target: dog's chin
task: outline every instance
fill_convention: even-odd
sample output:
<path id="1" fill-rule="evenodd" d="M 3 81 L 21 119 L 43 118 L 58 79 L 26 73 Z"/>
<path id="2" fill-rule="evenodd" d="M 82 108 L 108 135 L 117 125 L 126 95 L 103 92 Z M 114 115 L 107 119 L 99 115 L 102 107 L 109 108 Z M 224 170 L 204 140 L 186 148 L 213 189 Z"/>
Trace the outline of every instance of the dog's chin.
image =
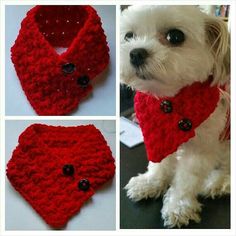
<path id="1" fill-rule="evenodd" d="M 149 73 L 141 73 L 140 71 L 136 71 L 133 73 L 125 76 L 123 75 L 121 80 L 123 84 L 125 84 L 135 90 L 138 91 L 145 93 L 151 94 L 155 96 L 160 97 L 173 96 L 177 94 L 178 92 L 182 87 L 182 85 L 180 84 L 173 83 L 173 80 L 170 84 L 168 78 L 167 77 L 165 81 L 164 78 L 157 78 L 157 76 L 154 76 Z"/>
<path id="2" fill-rule="evenodd" d="M 158 87 L 159 87 L 158 84 L 159 84 L 154 78 L 149 75 L 136 71 L 135 73 L 129 76 L 122 79 L 122 82 L 133 89 L 137 91 L 140 91 L 146 93 L 152 93 L 156 95 L 157 95 Z"/>
<path id="3" fill-rule="evenodd" d="M 145 81 L 146 80 L 150 80 L 151 78 L 138 70 L 137 69 L 135 74 L 136 74 L 137 79 L 144 80 Z"/>
<path id="4" fill-rule="evenodd" d="M 166 83 L 164 80 L 156 76 L 154 76 L 149 73 L 143 73 L 137 72 L 136 75 L 138 79 L 145 81 L 150 81 L 155 82 L 158 86 L 158 84 L 162 84 L 162 85 Z"/>

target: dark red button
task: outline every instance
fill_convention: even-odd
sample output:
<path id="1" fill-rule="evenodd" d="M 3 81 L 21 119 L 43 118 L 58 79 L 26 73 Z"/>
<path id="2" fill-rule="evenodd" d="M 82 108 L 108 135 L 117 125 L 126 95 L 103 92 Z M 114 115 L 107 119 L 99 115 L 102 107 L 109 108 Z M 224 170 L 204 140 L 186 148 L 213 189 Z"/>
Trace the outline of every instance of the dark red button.
<path id="1" fill-rule="evenodd" d="M 74 173 L 74 169 L 73 165 L 69 164 L 67 164 L 63 166 L 63 174 L 68 176 L 72 176 Z"/>
<path id="2" fill-rule="evenodd" d="M 89 77 L 85 75 L 80 77 L 77 79 L 78 86 L 79 84 L 82 88 L 86 88 L 88 86 L 89 82 Z"/>
<path id="3" fill-rule="evenodd" d="M 160 105 L 161 110 L 165 113 L 171 113 L 172 111 L 173 110 L 171 101 L 167 100 L 163 100 Z"/>
<path id="4" fill-rule="evenodd" d="M 74 64 L 72 63 L 67 63 L 63 65 L 62 66 L 62 71 L 67 74 L 70 74 L 74 72 L 76 68 Z"/>
<path id="5" fill-rule="evenodd" d="M 185 118 L 181 120 L 180 120 L 178 124 L 179 129 L 181 129 L 183 131 L 187 131 L 191 130 L 192 126 L 192 123 L 189 119 Z"/>
<path id="6" fill-rule="evenodd" d="M 78 184 L 78 188 L 83 191 L 87 191 L 90 187 L 90 183 L 87 179 L 83 179 L 81 180 L 80 180 Z"/>

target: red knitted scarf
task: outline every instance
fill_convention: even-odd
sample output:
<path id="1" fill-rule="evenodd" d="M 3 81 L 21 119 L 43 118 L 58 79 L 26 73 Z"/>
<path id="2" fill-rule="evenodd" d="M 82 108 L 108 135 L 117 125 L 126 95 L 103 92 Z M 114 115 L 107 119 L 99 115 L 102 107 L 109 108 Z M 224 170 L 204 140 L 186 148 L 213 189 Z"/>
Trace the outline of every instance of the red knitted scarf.
<path id="1" fill-rule="evenodd" d="M 19 137 L 19 144 L 14 151 L 11 159 L 7 165 L 7 176 L 13 186 L 31 205 L 46 222 L 46 223 L 55 228 L 60 228 L 64 227 L 69 219 L 79 211 L 84 202 L 90 198 L 96 190 L 113 177 L 115 170 L 114 160 L 110 149 L 100 131 L 92 125 L 73 127 L 57 127 L 38 124 L 34 124 L 27 128 Z"/>
<path id="2" fill-rule="evenodd" d="M 165 97 L 159 98 L 139 92 L 136 93 L 135 100 L 135 106 L 136 114 L 140 124 L 143 134 L 148 157 L 149 160 L 153 162 L 160 162 L 169 155 L 175 152 L 181 144 L 185 143 L 191 138 L 195 136 L 195 129 L 210 116 L 217 106 L 219 99 L 219 88 L 216 86 L 210 86 L 210 81 L 208 81 L 203 83 L 197 82 L 189 86 L 184 87 L 175 97 Z"/>
<path id="3" fill-rule="evenodd" d="M 93 8 L 89 6 L 36 6 L 29 11 L 26 17 L 22 22 L 20 31 L 14 45 L 11 50 L 12 54 L 12 58 L 17 74 L 28 100 L 38 115 L 64 115 L 70 113 L 76 109 L 80 101 L 91 92 L 92 88 L 90 81 L 104 70 L 109 62 L 109 50 L 99 16 Z M 68 48 L 63 54 L 58 54 L 55 49 L 57 47 Z"/>

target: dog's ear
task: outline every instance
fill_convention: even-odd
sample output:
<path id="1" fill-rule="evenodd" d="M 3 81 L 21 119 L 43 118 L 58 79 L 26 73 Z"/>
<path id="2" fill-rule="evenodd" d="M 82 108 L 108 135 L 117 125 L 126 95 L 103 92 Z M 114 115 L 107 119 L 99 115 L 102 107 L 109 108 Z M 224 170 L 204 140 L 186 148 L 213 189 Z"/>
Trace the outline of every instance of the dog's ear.
<path id="1" fill-rule="evenodd" d="M 230 38 L 226 23 L 220 19 L 216 17 L 212 17 L 208 16 L 205 21 L 205 25 L 207 38 L 207 42 L 209 46 L 214 58 L 214 62 L 213 71 L 212 71 L 214 79 L 214 83 L 218 83 L 223 84 L 228 80 L 230 72 Z"/>

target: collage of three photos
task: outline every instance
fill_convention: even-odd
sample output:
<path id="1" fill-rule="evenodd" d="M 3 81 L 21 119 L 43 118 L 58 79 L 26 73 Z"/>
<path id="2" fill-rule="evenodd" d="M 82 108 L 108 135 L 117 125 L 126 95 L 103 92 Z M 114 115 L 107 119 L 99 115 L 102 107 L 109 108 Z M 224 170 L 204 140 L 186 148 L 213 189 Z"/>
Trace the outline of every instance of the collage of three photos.
<path id="1" fill-rule="evenodd" d="M 230 130 L 231 53 L 232 5 L 211 5 L 206 0 L 204 5 L 170 5 L 162 1 L 155 4 L 105 5 L 23 5 L 8 4 L 6 0 L 2 4 L 5 26 L 5 109 L 4 113 L 5 145 L 4 173 L 5 177 L 5 217 L 1 232 L 46 231 L 58 230 L 77 231 L 114 231 L 122 229 L 232 229 L 231 167 Z"/>

